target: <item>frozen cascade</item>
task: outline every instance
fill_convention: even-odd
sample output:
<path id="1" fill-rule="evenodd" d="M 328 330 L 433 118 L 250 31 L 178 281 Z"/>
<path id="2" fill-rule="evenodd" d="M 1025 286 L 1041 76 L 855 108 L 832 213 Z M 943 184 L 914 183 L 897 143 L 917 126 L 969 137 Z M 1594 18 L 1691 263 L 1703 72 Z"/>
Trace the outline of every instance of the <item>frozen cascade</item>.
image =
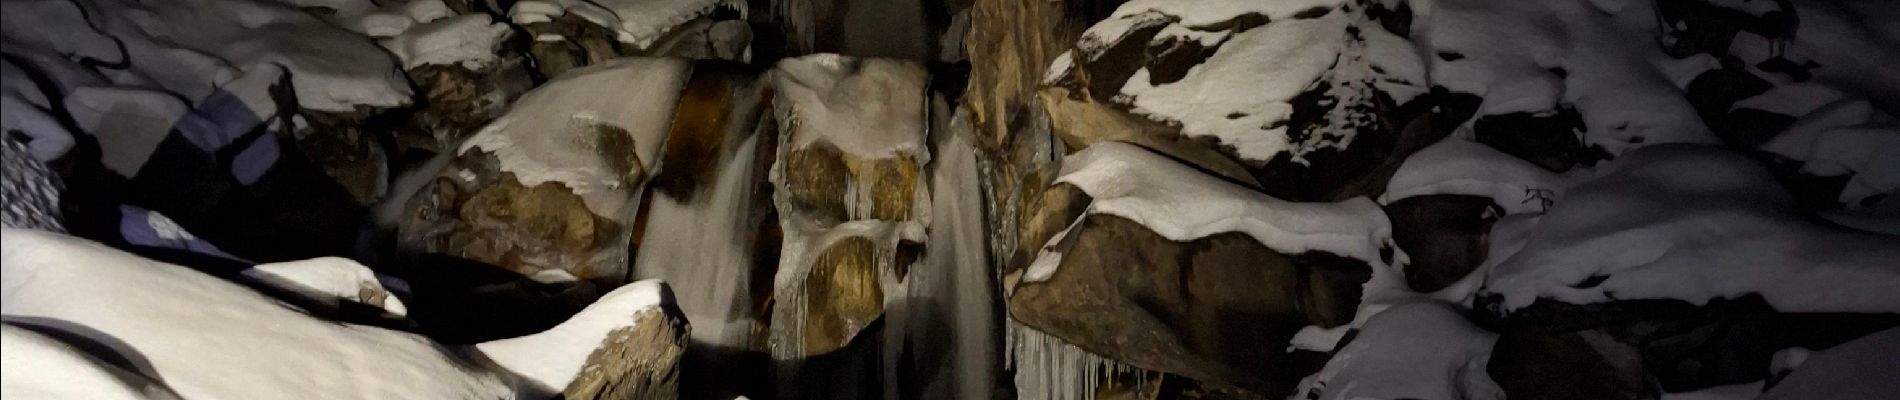
<path id="1" fill-rule="evenodd" d="M 758 158 L 750 156 L 757 150 L 759 137 L 743 138 L 733 151 L 722 154 L 716 168 L 716 179 L 710 189 L 685 203 L 665 194 L 655 193 L 648 208 L 646 232 L 635 257 L 636 280 L 661 279 L 676 287 L 676 299 L 693 327 L 692 338 L 698 342 L 750 348 L 757 333 L 764 331 L 760 323 L 750 317 L 759 314 L 748 306 L 759 303 L 748 292 L 752 263 L 752 232 L 761 222 L 751 210 L 760 170 L 755 168 Z"/>
<path id="2" fill-rule="evenodd" d="M 908 278 L 909 293 L 903 301 L 902 312 L 887 312 L 887 318 L 904 317 L 904 328 L 896 330 L 896 318 L 887 323 L 887 330 L 907 335 L 910 349 L 919 368 L 924 371 L 938 371 L 936 375 L 919 377 L 925 398 L 984 398 L 992 396 L 997 380 L 995 371 L 1002 365 L 998 353 L 1002 346 L 999 285 L 985 245 L 987 237 L 976 150 L 971 144 L 966 121 L 959 117 L 944 138 L 937 138 L 930 180 L 933 216 L 958 223 L 934 224 L 928 231 L 925 257 Z M 903 348 L 887 350 L 885 357 L 896 357 Z"/>
<path id="3" fill-rule="evenodd" d="M 1018 398 L 1025 400 L 1094 400 L 1105 378 L 1134 372 L 1138 378 L 1132 384 L 1138 392 L 1146 393 L 1160 381 L 1149 379 L 1136 368 L 1089 352 L 1050 335 L 1009 319 L 1006 325 L 1009 337 L 1008 365 L 1015 370 L 1015 382 Z"/>

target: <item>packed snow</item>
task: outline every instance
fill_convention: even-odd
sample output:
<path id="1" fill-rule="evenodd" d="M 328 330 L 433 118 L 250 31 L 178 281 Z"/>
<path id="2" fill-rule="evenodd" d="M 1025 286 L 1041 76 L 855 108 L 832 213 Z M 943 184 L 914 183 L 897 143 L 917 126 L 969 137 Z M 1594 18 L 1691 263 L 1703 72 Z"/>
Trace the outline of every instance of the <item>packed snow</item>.
<path id="1" fill-rule="evenodd" d="M 1509 214 L 1541 213 L 1561 199 L 1565 190 L 1582 176 L 1588 176 L 1589 170 L 1577 170 L 1564 174 L 1555 173 L 1485 145 L 1452 136 L 1409 156 L 1389 181 L 1380 202 L 1387 204 L 1413 196 L 1446 194 L 1480 196 L 1487 197 Z"/>
<path id="2" fill-rule="evenodd" d="M 500 46 L 514 33 L 506 23 L 493 22 L 489 16 L 482 14 L 471 14 L 440 19 L 413 27 L 400 34 L 380 41 L 381 45 L 394 53 L 407 69 L 434 64 L 459 65 L 470 70 L 479 70 L 498 62 Z"/>
<path id="3" fill-rule="evenodd" d="M 789 103 L 790 117 L 780 122 L 797 126 L 787 143 L 794 148 L 802 148 L 821 141 L 833 144 L 843 152 L 867 159 L 891 158 L 901 153 L 917 157 L 919 163 L 927 164 L 929 153 L 923 149 L 926 131 L 924 87 L 929 80 L 923 68 L 913 63 L 889 59 L 857 58 L 832 54 L 820 54 L 779 61 L 774 78 L 774 89 L 780 97 Z"/>
<path id="4" fill-rule="evenodd" d="M 1074 185 L 1092 198 L 1088 213 L 1112 215 L 1132 220 L 1173 241 L 1186 242 L 1222 232 L 1243 232 L 1270 249 L 1287 254 L 1323 251 L 1380 265 L 1379 250 L 1389 242 L 1390 228 L 1382 210 L 1369 199 L 1357 198 L 1337 203 L 1298 203 L 1276 199 L 1206 174 L 1161 155 L 1133 145 L 1105 141 L 1066 158 L 1055 183 Z"/>
<path id="5" fill-rule="evenodd" d="M 1486 367 L 1497 334 L 1478 328 L 1452 307 L 1441 303 L 1423 302 L 1393 306 L 1370 319 L 1344 348 L 1333 355 L 1324 369 L 1303 381 L 1299 392 L 1306 395 L 1305 399 L 1334 400 L 1459 399 L 1471 400 L 1504 399 L 1504 394 L 1489 377 Z"/>
<path id="6" fill-rule="evenodd" d="M 599 215 L 619 215 L 629 196 L 606 194 L 630 186 L 625 177 L 632 171 L 617 171 L 600 155 L 598 135 L 618 134 L 598 127 L 603 126 L 622 130 L 628 135 L 642 171 L 651 171 L 658 160 L 673 114 L 676 100 L 690 67 L 685 61 L 672 59 L 620 58 L 568 72 L 522 96 L 507 114 L 489 124 L 463 144 L 458 154 L 466 155 L 475 149 L 495 155 L 503 171 L 513 173 L 523 186 L 532 187 L 549 181 L 563 185 L 582 197 L 590 210 Z"/>
<path id="7" fill-rule="evenodd" d="M 1698 303 L 1756 293 L 1781 312 L 1900 312 L 1900 300 L 1891 291 L 1900 285 L 1900 239 L 1819 224 L 1792 212 L 1788 195 L 1758 162 L 1726 150 L 1692 145 L 1654 146 L 1627 154 L 1603 166 L 1605 176 L 1574 187 L 1540 222 L 1520 251 L 1497 265 L 1485 287 L 1504 297 L 1506 309 L 1522 308 L 1541 297 L 1578 305 L 1614 300 L 1672 298 Z M 1583 284 L 1594 277 L 1602 280 L 1596 285 Z"/>
<path id="8" fill-rule="evenodd" d="M 141 361 L 138 371 L 121 371 L 161 379 L 164 387 L 184 398 L 505 398 L 546 396 L 565 387 L 611 330 L 634 326 L 636 312 L 660 308 L 667 297 L 664 283 L 640 281 L 611 292 L 568 321 L 541 334 L 479 344 L 474 348 L 493 365 L 463 358 L 466 350 L 447 348 L 410 333 L 322 320 L 246 288 L 184 267 L 149 260 L 80 239 L 49 233 L 7 228 L 0 243 L 0 300 L 7 322 L 6 383 L 7 389 L 69 385 L 77 376 L 125 375 L 70 352 L 37 357 L 25 352 L 59 352 L 58 347 L 12 329 L 16 324 L 26 324 L 102 344 L 100 350 Z M 366 272 L 341 260 L 313 260 L 321 270 L 291 280 L 323 286 L 335 285 L 323 272 Z M 282 277 L 279 267 L 263 273 Z"/>

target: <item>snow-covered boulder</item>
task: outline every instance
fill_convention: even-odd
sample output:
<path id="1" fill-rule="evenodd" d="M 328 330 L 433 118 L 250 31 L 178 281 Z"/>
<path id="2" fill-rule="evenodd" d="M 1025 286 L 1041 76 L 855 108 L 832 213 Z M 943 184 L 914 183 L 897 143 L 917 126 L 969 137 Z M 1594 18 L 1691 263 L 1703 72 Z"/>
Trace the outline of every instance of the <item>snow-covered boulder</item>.
<path id="1" fill-rule="evenodd" d="M 531 51 L 543 76 L 551 78 L 571 69 L 622 56 L 675 56 L 698 59 L 747 60 L 752 33 L 743 18 L 748 6 L 743 2 L 728 0 L 528 0 L 514 3 L 508 14 L 513 23 L 521 26 L 534 39 Z"/>
<path id="2" fill-rule="evenodd" d="M 1385 215 L 1367 198 L 1334 203 L 1298 203 L 1275 199 L 1131 144 L 1103 141 L 1065 159 L 1052 187 L 1041 193 L 1020 232 L 1021 241 L 1004 281 L 1010 318 L 1026 328 L 1123 365 L 1176 374 L 1220 386 L 1237 387 L 1274 397 L 1291 393 L 1298 380 L 1320 368 L 1288 353 L 1289 346 L 1326 352 L 1333 344 L 1319 338 L 1295 339 L 1304 330 L 1341 329 L 1359 318 L 1361 307 L 1390 301 L 1404 283 L 1389 270 L 1397 258 Z M 1058 369 L 1019 372 L 1018 382 L 1076 385 Z M 1017 350 L 1017 360 L 1034 360 L 1033 354 Z M 1055 390 L 1086 393 L 1093 386 Z"/>
<path id="3" fill-rule="evenodd" d="M 414 252 L 452 255 L 508 268 L 527 276 L 548 269 L 563 269 L 584 280 L 622 281 L 628 276 L 629 244 L 644 187 L 658 163 L 682 85 L 686 82 L 689 64 L 675 59 L 625 58 L 570 72 L 524 95 L 507 114 L 484 127 L 461 146 L 453 161 L 415 194 L 398 224 L 403 249 Z M 628 93 L 641 96 L 630 101 Z"/>
<path id="4" fill-rule="evenodd" d="M 1604 176 L 1573 187 L 1543 218 L 1521 251 L 1499 264 L 1487 282 L 1488 291 L 1498 296 L 1506 313 L 1543 298 L 1577 305 L 1631 299 L 1678 299 L 1694 303 L 1758 293 L 1780 312 L 1900 313 L 1900 300 L 1890 292 L 1900 281 L 1900 239 L 1821 224 L 1795 214 L 1787 192 L 1756 162 L 1732 151 L 1700 146 L 1668 146 L 1629 154 L 1604 167 Z"/>
<path id="5" fill-rule="evenodd" d="M 1504 399 L 1503 394 L 1489 377 L 1486 366 L 1497 335 L 1473 325 L 1456 309 L 1443 303 L 1421 302 L 1394 306 L 1371 318 L 1328 362 L 1324 369 L 1301 383 L 1302 398 L 1320 400 L 1390 400 L 1405 399 L 1492 400 Z"/>
<path id="6" fill-rule="evenodd" d="M 122 392 L 160 394 L 173 393 L 182 398 L 540 398 L 564 391 L 569 398 L 589 398 L 590 387 L 623 385 L 629 390 L 665 391 L 684 343 L 685 327 L 671 309 L 670 293 L 663 283 L 645 280 L 611 292 L 570 320 L 544 333 L 462 347 L 445 347 L 415 334 L 317 319 L 260 293 L 184 267 L 148 260 L 84 240 L 36 231 L 6 229 L 0 247 L 5 272 L 0 293 L 6 324 L 5 384 L 10 395 L 17 388 L 65 390 L 112 390 L 114 386 L 81 388 L 61 387 L 75 376 L 113 376 L 141 378 L 123 381 Z M 325 280 L 296 279 L 304 285 L 333 286 Z M 130 360 L 126 365 L 102 360 Z"/>
<path id="7" fill-rule="evenodd" d="M 1135 1 L 1122 5 L 1107 19 L 1091 27 L 1070 52 L 1054 59 L 1040 95 L 1056 133 L 1074 150 L 1102 140 L 1131 141 L 1168 152 L 1227 175 L 1235 163 L 1270 194 L 1293 200 L 1338 200 L 1377 192 L 1384 177 L 1409 151 L 1429 142 L 1430 129 L 1407 129 L 1425 107 L 1407 106 L 1426 92 L 1424 65 L 1406 36 L 1410 28 L 1388 2 L 1327 0 L 1284 2 L 1214 1 L 1191 2 Z"/>

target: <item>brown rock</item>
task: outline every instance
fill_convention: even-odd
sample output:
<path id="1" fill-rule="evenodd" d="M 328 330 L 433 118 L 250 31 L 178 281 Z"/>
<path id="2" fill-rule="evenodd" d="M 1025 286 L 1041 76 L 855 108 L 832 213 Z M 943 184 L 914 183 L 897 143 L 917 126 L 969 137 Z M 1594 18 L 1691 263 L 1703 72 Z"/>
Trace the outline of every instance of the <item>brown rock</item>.
<path id="1" fill-rule="evenodd" d="M 562 393 L 562 398 L 581 400 L 658 399 L 677 399 L 680 394 L 678 388 L 680 362 L 686 350 L 688 330 L 683 317 L 669 315 L 665 310 L 651 309 L 639 313 L 634 326 L 611 331 L 598 349 L 589 355 L 580 372 Z"/>
<path id="2" fill-rule="evenodd" d="M 535 59 L 537 69 L 544 78 L 550 79 L 572 69 L 590 65 L 624 55 L 612 29 L 594 24 L 572 12 L 553 17 L 550 21 L 521 24 L 530 37 L 535 39 L 530 46 L 529 54 Z M 549 35 L 564 38 L 564 40 L 543 40 L 537 39 Z"/>
<path id="3" fill-rule="evenodd" d="M 1317 370 L 1319 363 L 1294 359 L 1285 350 L 1289 339 L 1305 325 L 1336 326 L 1351 322 L 1360 298 L 1360 287 L 1372 273 L 1366 263 L 1323 253 L 1281 254 L 1238 232 L 1223 233 L 1184 243 L 1171 241 L 1130 220 L 1110 215 L 1084 215 L 1053 250 L 1061 253 L 1060 265 L 1047 281 L 1015 283 L 1008 297 L 1009 314 L 1015 320 L 1091 352 L 1137 367 L 1176 374 L 1222 386 L 1236 386 L 1271 395 L 1290 393 L 1300 377 Z M 1058 215 L 1077 213 L 1075 203 L 1086 204 L 1090 198 L 1067 185 L 1058 185 L 1045 194 L 1039 214 Z M 1024 227 L 1023 243 L 1043 243 L 1053 236 L 1051 218 Z M 1019 248 L 1015 266 L 1028 265 L 1031 249 Z"/>
<path id="4" fill-rule="evenodd" d="M 884 305 L 884 292 L 879 281 L 877 254 L 875 243 L 864 237 L 851 237 L 838 241 L 818 254 L 804 283 L 807 318 L 805 322 L 804 345 L 807 353 L 822 354 L 841 348 L 863 328 L 882 313 Z"/>
<path id="5" fill-rule="evenodd" d="M 389 169 L 388 158 L 376 140 L 377 130 L 387 128 L 370 124 L 371 117 L 386 111 L 358 105 L 357 110 L 352 112 L 331 112 L 305 109 L 299 112 L 308 125 L 294 134 L 296 147 L 317 164 L 361 205 L 373 205 L 382 198 L 387 190 Z"/>
<path id="6" fill-rule="evenodd" d="M 1409 197 L 1384 206 L 1392 225 L 1394 242 L 1410 257 L 1411 262 L 1404 269 L 1407 284 L 1415 291 L 1432 292 L 1442 289 L 1464 278 L 1486 260 L 1489 250 L 1489 233 L 1491 225 L 1501 213 L 1489 198 L 1479 196 L 1457 195 L 1428 195 Z"/>
<path id="7" fill-rule="evenodd" d="M 612 258 L 598 257 L 599 252 L 622 248 L 609 243 L 624 227 L 611 219 L 591 213 L 582 198 L 558 183 L 552 181 L 525 188 L 511 173 L 501 172 L 493 155 L 473 151 L 477 156 L 460 158 L 411 202 L 409 217 L 401 222 L 403 248 L 411 251 L 450 255 L 498 266 L 526 275 L 552 268 L 563 269 L 583 279 L 604 278 L 623 279 L 624 267 L 613 264 Z M 467 171 L 476 179 L 468 180 L 458 171 Z"/>
<path id="8" fill-rule="evenodd" d="M 431 154 L 448 151 L 489 122 L 506 112 L 508 104 L 535 86 L 523 56 L 508 48 L 500 57 L 501 61 L 480 70 L 471 70 L 460 65 L 446 64 L 423 65 L 408 71 L 409 76 L 423 93 L 425 100 L 424 106 L 416 111 L 415 123 L 421 132 L 425 137 L 405 137 L 398 131 L 398 148 L 406 152 L 417 150 Z"/>

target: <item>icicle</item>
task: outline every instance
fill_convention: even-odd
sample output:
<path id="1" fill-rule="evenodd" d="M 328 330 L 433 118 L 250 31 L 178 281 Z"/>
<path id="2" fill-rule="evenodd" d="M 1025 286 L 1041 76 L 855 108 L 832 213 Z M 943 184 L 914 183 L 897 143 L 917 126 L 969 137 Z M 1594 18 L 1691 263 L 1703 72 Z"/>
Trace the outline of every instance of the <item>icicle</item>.
<path id="1" fill-rule="evenodd" d="M 1135 375 L 1133 385 L 1139 392 L 1149 392 L 1159 381 L 1142 370 L 1086 351 L 1059 339 L 1010 319 L 1007 324 L 1009 342 L 1006 362 L 1014 368 L 1018 398 L 1025 400 L 1094 400 L 1106 377 L 1111 378 L 1127 374 Z"/>

